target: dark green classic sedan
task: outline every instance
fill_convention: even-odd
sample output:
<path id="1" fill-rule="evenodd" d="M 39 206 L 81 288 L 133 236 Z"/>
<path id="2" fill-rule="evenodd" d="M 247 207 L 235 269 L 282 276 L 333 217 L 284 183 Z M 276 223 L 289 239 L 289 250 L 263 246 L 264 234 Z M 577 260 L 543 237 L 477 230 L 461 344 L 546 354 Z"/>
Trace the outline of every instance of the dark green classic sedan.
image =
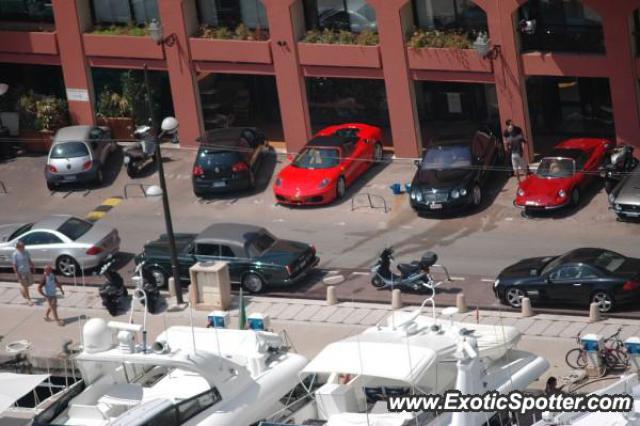
<path id="1" fill-rule="evenodd" d="M 314 247 L 304 243 L 278 239 L 263 228 L 250 225 L 227 223 L 213 224 L 198 234 L 175 234 L 181 283 L 186 284 L 190 283 L 189 268 L 198 262 L 228 261 L 231 284 L 239 284 L 250 293 L 258 293 L 268 286 L 277 286 L 295 284 L 320 262 Z M 135 257 L 136 265 L 144 261 L 144 268 L 159 287 L 166 287 L 171 273 L 169 242 L 165 234 L 157 240 L 147 243 L 142 253 Z"/>

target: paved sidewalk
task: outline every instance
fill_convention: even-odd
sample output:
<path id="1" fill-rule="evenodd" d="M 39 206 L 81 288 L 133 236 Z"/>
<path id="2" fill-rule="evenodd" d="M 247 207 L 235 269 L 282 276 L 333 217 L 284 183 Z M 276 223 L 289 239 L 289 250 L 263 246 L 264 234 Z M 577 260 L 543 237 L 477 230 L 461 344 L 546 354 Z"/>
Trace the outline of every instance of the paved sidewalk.
<path id="1" fill-rule="evenodd" d="M 80 340 L 81 325 L 90 317 L 110 318 L 102 304 L 96 288 L 88 287 L 65 287 L 66 296 L 59 299 L 60 315 L 65 321 L 64 328 L 43 320 L 45 305 L 43 300 L 34 297 L 39 303 L 29 308 L 22 299 L 15 283 L 0 283 L 0 334 L 3 338 L 0 353 L 0 362 L 10 359 L 14 356 L 6 352 L 6 345 L 11 342 L 24 339 L 31 343 L 30 359 L 35 367 L 44 369 L 61 365 L 62 359 L 59 355 L 65 339 L 71 339 L 77 345 Z M 313 356 L 328 343 L 356 333 L 385 319 L 391 312 L 390 305 L 348 302 L 328 306 L 324 301 L 312 300 L 257 297 L 246 297 L 248 314 L 258 312 L 270 315 L 274 330 L 286 329 L 298 351 L 309 357 Z M 608 319 L 595 323 L 589 323 L 588 318 L 542 314 L 523 319 L 517 312 L 476 311 L 463 314 L 454 314 L 453 320 L 495 325 L 511 325 L 519 329 L 524 336 L 519 348 L 532 351 L 547 358 L 551 362 L 553 371 L 560 375 L 565 373 L 564 356 L 567 350 L 575 345 L 575 336 L 579 333 L 597 333 L 607 336 L 622 327 L 622 338 L 640 334 L 640 321 L 629 319 Z M 150 340 L 170 325 L 189 324 L 189 309 L 149 316 L 148 325 Z M 205 326 L 207 312 L 193 311 L 194 326 Z M 236 305 L 230 311 L 233 321 L 237 321 L 238 310 Z M 115 319 L 128 322 L 129 312 Z M 134 314 L 135 320 L 142 320 L 139 308 Z M 405 306 L 402 310 L 413 310 L 417 306 Z"/>

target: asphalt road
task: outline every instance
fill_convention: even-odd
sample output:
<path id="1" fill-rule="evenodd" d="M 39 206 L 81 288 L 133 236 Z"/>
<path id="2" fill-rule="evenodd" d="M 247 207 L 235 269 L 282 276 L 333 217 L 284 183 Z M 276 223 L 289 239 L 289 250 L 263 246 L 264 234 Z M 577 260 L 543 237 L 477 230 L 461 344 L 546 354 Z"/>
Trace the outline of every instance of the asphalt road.
<path id="1" fill-rule="evenodd" d="M 197 232 L 213 222 L 240 222 L 261 225 L 280 237 L 308 242 L 316 246 L 321 259 L 320 270 L 356 271 L 362 273 L 374 264 L 381 248 L 391 245 L 395 247 L 397 260 L 404 262 L 414 260 L 427 250 L 438 252 L 440 263 L 446 266 L 454 277 L 465 278 L 443 286 L 436 300 L 440 303 L 453 303 L 457 289 L 463 290 L 470 306 L 495 307 L 490 283 L 501 269 L 523 258 L 561 253 L 577 247 L 592 246 L 612 249 L 630 256 L 640 257 L 640 224 L 618 222 L 608 208 L 605 192 L 596 188 L 584 196 L 582 204 L 577 210 L 546 217 L 524 218 L 512 204 L 517 182 L 504 176 L 494 176 L 481 210 L 451 218 L 420 218 L 410 209 L 405 195 L 393 196 L 388 188 L 391 183 L 409 183 L 415 169 L 411 161 L 395 161 L 372 169 L 348 193 L 344 201 L 328 207 L 316 208 L 288 208 L 276 205 L 271 189 L 275 172 L 284 165 L 274 154 L 263 169 L 257 190 L 250 193 L 203 201 L 196 200 L 191 189 L 190 174 L 194 151 L 165 150 L 165 164 L 175 230 L 179 232 Z M 83 191 L 49 193 L 46 188 L 43 176 L 45 157 L 23 157 L 0 165 L 0 179 L 7 187 L 9 194 L 0 195 L 0 223 L 26 222 L 38 219 L 48 214 L 65 213 L 84 216 L 110 196 L 123 196 L 124 185 L 131 183 L 157 184 L 157 175 L 132 181 L 120 167 L 122 155 L 115 155 L 104 187 Z M 139 252 L 145 242 L 165 231 L 160 198 L 144 198 L 138 187 L 129 187 L 129 197 L 100 220 L 117 228 L 123 240 L 124 265 L 131 254 Z M 368 276 L 346 273 L 348 280 L 338 287 L 338 296 L 345 300 L 389 301 L 388 291 L 379 291 L 368 285 Z M 278 290 L 272 293 L 315 298 L 325 297 L 319 272 L 298 288 Z M 369 208 L 366 194 L 372 194 L 376 208 Z M 631 310 L 620 312 L 626 316 L 640 316 L 640 312 Z M 408 301 L 420 301 L 424 296 L 406 295 Z"/>

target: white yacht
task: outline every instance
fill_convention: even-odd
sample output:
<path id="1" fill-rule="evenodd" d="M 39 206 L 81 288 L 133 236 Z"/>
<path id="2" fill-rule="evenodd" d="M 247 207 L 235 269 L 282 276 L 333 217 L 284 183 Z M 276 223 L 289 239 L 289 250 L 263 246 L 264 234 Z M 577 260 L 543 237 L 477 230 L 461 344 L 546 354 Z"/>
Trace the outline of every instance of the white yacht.
<path id="1" fill-rule="evenodd" d="M 412 413 L 408 412 L 396 413 L 387 411 L 387 398 L 393 396 L 439 394 L 455 388 L 465 394 L 481 394 L 492 390 L 507 393 L 513 390 L 523 390 L 550 367 L 547 361 L 533 354 L 514 349 L 521 335 L 515 327 L 486 325 L 437 320 L 435 316 L 421 315 L 421 308 L 414 312 L 396 312 L 388 318 L 385 324 L 372 327 L 359 334 L 329 345 L 316 356 L 303 370 L 301 379 L 308 393 L 268 418 L 269 422 L 286 424 L 340 426 L 375 426 L 434 425 L 479 426 L 487 423 L 497 413 L 448 413 L 440 414 L 433 412 Z"/>
<path id="2" fill-rule="evenodd" d="M 298 373 L 309 361 L 301 355 L 289 352 L 279 334 L 262 331 L 182 327 L 171 327 L 161 333 L 150 347 L 134 337 L 142 332 L 141 326 L 126 323 L 106 322 L 101 319 L 90 319 L 83 328 L 83 351 L 77 355 L 76 360 L 82 379 L 34 418 L 33 424 L 42 425 L 126 426 L 147 425 L 227 425 L 247 426 L 257 422 L 286 404 L 279 400 L 288 397 L 299 382 Z"/>
<path id="3" fill-rule="evenodd" d="M 619 380 L 612 384 L 596 391 L 592 394 L 603 395 L 630 395 L 633 399 L 633 407 L 631 411 L 627 412 L 562 412 L 558 413 L 546 412 L 542 414 L 542 419 L 532 426 L 590 426 L 594 425 L 601 426 L 636 426 L 640 425 L 640 385 L 637 373 L 622 375 Z"/>

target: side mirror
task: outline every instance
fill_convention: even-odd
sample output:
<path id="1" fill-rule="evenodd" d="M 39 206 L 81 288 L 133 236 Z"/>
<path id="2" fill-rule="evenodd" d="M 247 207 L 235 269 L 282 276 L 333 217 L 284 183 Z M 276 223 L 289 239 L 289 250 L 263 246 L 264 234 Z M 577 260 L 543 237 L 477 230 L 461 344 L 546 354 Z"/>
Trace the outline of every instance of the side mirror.
<path id="1" fill-rule="evenodd" d="M 414 165 L 418 168 L 420 168 L 422 163 L 422 161 L 417 159 L 418 160 L 414 160 Z"/>

